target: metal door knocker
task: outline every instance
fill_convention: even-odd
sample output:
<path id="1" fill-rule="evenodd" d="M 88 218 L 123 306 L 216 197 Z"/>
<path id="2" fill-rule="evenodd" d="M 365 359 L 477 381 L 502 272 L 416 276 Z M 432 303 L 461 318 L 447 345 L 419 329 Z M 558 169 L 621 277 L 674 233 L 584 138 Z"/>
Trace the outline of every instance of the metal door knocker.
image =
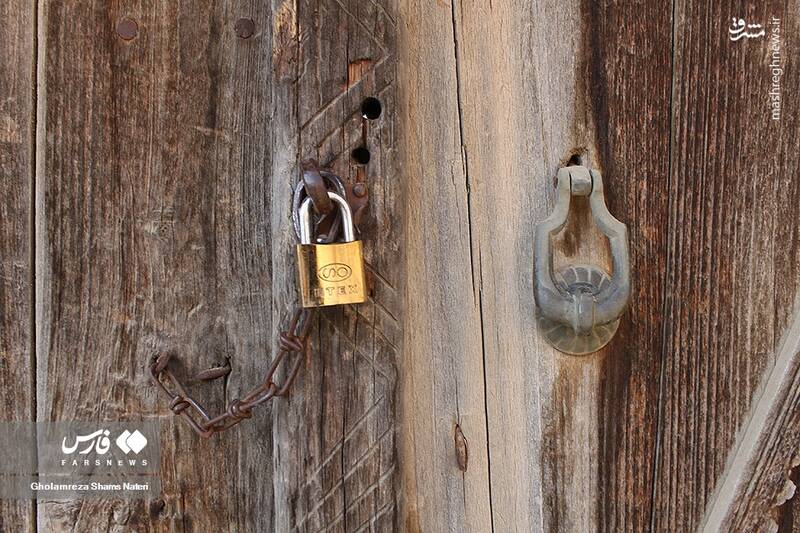
<path id="1" fill-rule="evenodd" d="M 534 296 L 537 308 L 537 321 L 540 331 L 548 343 L 563 353 L 582 355 L 596 352 L 608 343 L 617 331 L 620 319 L 628 304 L 630 296 L 630 270 L 627 227 L 609 212 L 605 203 L 601 173 L 582 166 L 571 166 L 559 169 L 557 177 L 557 202 L 551 215 L 536 226 L 534 248 Z M 565 226 L 572 196 L 588 196 L 594 222 L 608 239 L 612 256 L 613 274 L 609 274 L 597 266 L 580 264 L 569 265 L 554 273 L 553 264 L 552 237 Z"/>

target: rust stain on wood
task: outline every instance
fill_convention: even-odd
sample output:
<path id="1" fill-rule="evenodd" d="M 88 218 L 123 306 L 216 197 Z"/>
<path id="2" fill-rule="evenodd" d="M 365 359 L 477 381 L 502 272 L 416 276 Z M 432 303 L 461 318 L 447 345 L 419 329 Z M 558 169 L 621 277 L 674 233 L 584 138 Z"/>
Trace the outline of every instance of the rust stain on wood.
<path id="1" fill-rule="evenodd" d="M 284 0 L 274 13 L 272 22 L 273 28 L 273 50 L 272 55 L 273 69 L 278 80 L 283 81 L 289 81 L 295 79 L 296 75 L 295 71 L 297 62 L 298 41 L 299 37 L 297 33 L 297 20 L 294 0 Z"/>
<path id="2" fill-rule="evenodd" d="M 468 460 L 468 442 L 462 431 L 460 426 L 456 423 L 454 433 L 454 441 L 456 458 L 459 469 L 463 472 L 467 472 Z"/>
<path id="3" fill-rule="evenodd" d="M 348 70 L 347 85 L 348 87 L 353 85 L 362 78 L 365 73 L 371 68 L 373 61 L 369 58 L 362 58 L 350 62 L 348 65 Z"/>

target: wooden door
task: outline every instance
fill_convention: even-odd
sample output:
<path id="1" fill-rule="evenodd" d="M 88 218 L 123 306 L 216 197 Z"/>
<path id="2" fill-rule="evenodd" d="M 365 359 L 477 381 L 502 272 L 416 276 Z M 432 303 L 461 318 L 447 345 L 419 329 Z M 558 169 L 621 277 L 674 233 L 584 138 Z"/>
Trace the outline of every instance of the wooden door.
<path id="1" fill-rule="evenodd" d="M 800 188 L 798 181 L 800 3 L 671 2 L 339 0 L 204 0 L 195 2 L 12 0 L 0 8 L 0 197 L 0 396 L 7 420 L 162 420 L 162 496 L 143 500 L 0 501 L 0 529 L 26 531 L 692 531 L 800 530 L 800 510 L 793 495 L 800 459 L 800 320 L 796 301 L 800 284 Z M 236 428 L 205 441 L 173 416 L 147 372 L 155 354 L 173 352 L 175 371 L 214 414 L 261 381 L 297 300 L 291 196 L 303 158 L 316 158 L 350 183 L 366 183 L 371 204 L 360 228 L 371 285 L 369 303 L 326 310 L 318 316 L 291 396 L 260 409 Z M 618 333 L 603 351 L 579 358 L 551 349 L 535 328 L 532 229 L 553 209 L 555 171 L 574 162 L 602 170 L 610 209 L 629 229 L 633 294 Z M 556 244 L 558 264 L 594 262 L 610 269 L 608 249 L 579 201 Z M 779 48 L 780 116 L 771 109 L 775 42 Z M 766 35 L 735 39 L 739 19 L 764 26 Z M 381 117 L 366 121 L 359 109 L 367 96 L 381 101 Z M 191 376 L 217 366 L 232 369 L 224 378 L 204 382 Z M 366 165 L 351 156 L 356 147 L 370 151 Z"/>
<path id="2" fill-rule="evenodd" d="M 413 531 L 465 530 L 486 531 L 687 531 L 697 529 L 715 504 L 711 530 L 750 531 L 776 523 L 788 531 L 794 519 L 790 470 L 797 464 L 796 329 L 787 334 L 798 283 L 798 156 L 788 148 L 797 142 L 797 99 L 790 93 L 792 49 L 798 39 L 798 14 L 785 4 L 746 8 L 735 3 L 678 1 L 670 3 L 602 2 L 409 2 L 402 11 L 410 26 L 401 35 L 398 78 L 402 81 L 404 172 L 408 181 L 407 256 L 408 295 L 404 325 L 403 413 L 412 413 L 401 446 L 406 528 Z M 532 229 L 552 210 L 556 168 L 577 161 L 602 170 L 610 211 L 628 225 L 633 279 L 631 305 L 614 340 L 600 353 L 579 358 L 558 353 L 545 343 L 536 328 L 532 295 Z M 767 25 L 773 15 L 781 20 L 783 107 L 779 121 L 770 112 L 771 54 L 769 40 L 730 40 L 731 16 Z M 594 260 L 607 266 L 609 252 L 591 229 L 588 208 L 579 204 L 557 243 L 561 264 Z M 750 411 L 760 396 L 758 384 L 775 369 L 759 421 L 737 446 L 736 435 L 753 417 Z M 457 451 L 461 439 L 468 441 L 469 461 L 456 462 Z M 731 490 L 714 501 L 711 492 L 725 478 Z"/>

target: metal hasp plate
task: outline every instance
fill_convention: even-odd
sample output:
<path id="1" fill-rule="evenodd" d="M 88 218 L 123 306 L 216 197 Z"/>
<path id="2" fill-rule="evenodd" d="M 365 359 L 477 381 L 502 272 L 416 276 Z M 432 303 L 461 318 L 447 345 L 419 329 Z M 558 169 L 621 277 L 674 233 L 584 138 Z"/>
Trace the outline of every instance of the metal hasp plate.
<path id="1" fill-rule="evenodd" d="M 596 352 L 608 343 L 616 332 L 620 317 L 627 307 L 630 296 L 630 268 L 627 229 L 625 225 L 610 214 L 605 203 L 601 173 L 582 166 L 571 166 L 558 169 L 557 202 L 551 215 L 536 226 L 534 248 L 534 297 L 536 302 L 538 327 L 547 342 L 560 351 L 568 354 L 583 355 Z M 613 274 L 608 274 L 598 267 L 589 265 L 570 265 L 555 272 L 553 266 L 552 238 L 566 225 L 571 196 L 588 196 L 594 222 L 609 241 L 612 256 Z"/>

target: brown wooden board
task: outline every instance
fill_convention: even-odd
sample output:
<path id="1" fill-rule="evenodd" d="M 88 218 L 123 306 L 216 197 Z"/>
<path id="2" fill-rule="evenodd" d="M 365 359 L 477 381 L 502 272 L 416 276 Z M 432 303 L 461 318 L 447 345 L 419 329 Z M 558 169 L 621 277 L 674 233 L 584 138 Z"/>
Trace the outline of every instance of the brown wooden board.
<path id="1" fill-rule="evenodd" d="M 360 227 L 372 296 L 366 304 L 322 310 L 291 399 L 275 409 L 276 468 L 275 473 L 276 531 L 388 531 L 395 521 L 395 422 L 396 362 L 400 341 L 402 263 L 398 256 L 402 247 L 402 190 L 397 174 L 395 124 L 399 118 L 395 103 L 395 40 L 397 17 L 395 1 L 300 0 L 295 16 L 298 51 L 295 87 L 297 95 L 292 131 L 298 131 L 296 158 L 314 158 L 350 183 L 365 182 L 371 203 Z M 275 296 L 277 309 L 297 303 L 294 245 L 296 238 L 287 220 L 290 206 L 273 206 L 283 224 L 275 227 L 276 241 L 287 244 L 283 250 L 274 250 L 282 265 L 276 272 L 282 291 Z M 377 120 L 365 120 L 361 115 L 361 103 L 367 97 L 379 98 L 383 112 Z M 363 145 L 370 151 L 369 163 L 361 167 L 351 160 L 351 151 Z"/>
<path id="2" fill-rule="evenodd" d="M 703 531 L 794 531 L 797 523 L 796 506 L 797 473 L 800 462 L 800 360 L 800 310 L 796 305 L 793 322 L 783 338 L 773 367 L 766 375 L 757 393 L 742 431 L 738 435 L 724 473 L 704 513 Z"/>
<path id="3" fill-rule="evenodd" d="M 38 415 L 41 420 L 112 420 L 160 416 L 164 421 L 162 464 L 163 498 L 154 500 L 41 502 L 38 523 L 45 530 L 270 530 L 273 516 L 269 465 L 272 461 L 270 419 L 264 413 L 222 438 L 204 442 L 172 415 L 149 379 L 147 368 L 154 353 L 173 349 L 182 365 L 182 378 L 229 361 L 233 371 L 227 379 L 188 385 L 213 413 L 221 411 L 227 400 L 256 385 L 268 362 L 273 343 L 270 211 L 272 200 L 269 176 L 274 148 L 271 116 L 283 112 L 280 102 L 273 101 L 272 13 L 268 6 L 239 2 L 165 2 L 91 3 L 43 1 L 40 21 L 42 62 L 38 103 L 40 120 L 37 222 L 38 368 Z M 133 18 L 139 29 L 134 39 L 125 41 L 115 30 L 122 17 Z M 233 28 L 240 17 L 252 18 L 257 30 L 249 39 L 238 38 Z"/>
<path id="4" fill-rule="evenodd" d="M 798 3 L 773 2 L 745 6 L 735 2 L 704 2 L 678 1 L 675 5 L 674 75 L 672 120 L 673 130 L 669 200 L 669 258 L 667 264 L 667 295 L 664 311 L 664 354 L 660 408 L 659 453 L 656 465 L 654 530 L 696 529 L 729 457 L 738 430 L 743 426 L 758 383 L 773 364 L 779 341 L 788 324 L 792 303 L 799 286 L 800 196 L 797 179 L 798 100 L 794 89 L 800 80 L 793 61 L 798 45 Z M 780 120 L 772 120 L 769 105 L 771 79 L 769 38 L 729 40 L 732 16 L 763 25 L 768 32 L 772 15 L 780 18 L 783 59 L 783 108 Z"/>
<path id="5" fill-rule="evenodd" d="M 36 218 L 41 252 L 37 270 L 42 303 L 39 321 L 39 416 L 43 419 L 114 419 L 131 416 L 164 416 L 163 499 L 141 502 L 49 502 L 39 509 L 43 527 L 87 529 L 101 515 L 112 524 L 143 529 L 266 530 L 287 524 L 304 530 L 338 522 L 341 529 L 382 528 L 394 521 L 394 364 L 399 338 L 400 266 L 399 182 L 394 179 L 394 131 L 392 118 L 362 124 L 359 108 L 366 95 L 381 99 L 386 117 L 394 117 L 394 31 L 397 17 L 393 4 L 278 2 L 261 7 L 232 2 L 169 6 L 148 2 L 100 8 L 54 1 L 45 3 L 42 21 L 44 53 L 40 102 L 43 160 L 37 184 L 43 193 Z M 279 466 L 273 475 L 271 418 L 264 409 L 246 424 L 211 441 L 202 441 L 172 417 L 146 376 L 146 368 L 155 352 L 170 350 L 176 354 L 182 379 L 211 366 L 231 364 L 231 376 L 211 383 L 189 381 L 189 387 L 213 414 L 256 383 L 266 371 L 277 328 L 286 324 L 295 293 L 294 241 L 288 209 L 300 157 L 315 157 L 350 181 L 366 181 L 372 204 L 362 227 L 373 295 L 368 305 L 324 314 L 297 387 L 297 398 L 276 408 Z M 350 164 L 350 151 L 366 140 L 372 162 L 360 169 Z M 124 16 L 136 22 L 136 37 L 124 40 L 115 27 Z M 254 20 L 256 33 L 246 39 L 237 36 L 235 26 L 240 17 Z M 281 510 L 273 512 L 273 478 Z"/>
<path id="6" fill-rule="evenodd" d="M 9 419 L 70 420 L 163 419 L 162 497 L 149 500 L 0 502 L 0 529 L 86 530 L 311 531 L 694 531 L 711 512 L 733 530 L 795 527 L 800 511 L 788 480 L 797 480 L 797 353 L 778 357 L 800 282 L 800 204 L 796 51 L 800 45 L 800 0 L 749 5 L 676 0 L 672 3 L 561 1 L 296 0 L 103 3 L 11 0 L 1 8 L 0 113 L 0 400 Z M 366 183 L 371 205 L 360 226 L 371 289 L 369 303 L 320 312 L 291 397 L 254 411 L 253 419 L 207 442 L 174 418 L 146 372 L 154 353 L 173 351 L 178 375 L 213 414 L 261 381 L 298 297 L 290 198 L 304 158 L 315 158 L 351 183 Z M 574 358 L 551 349 L 537 330 L 532 290 L 533 229 L 553 208 L 557 167 L 576 162 L 602 170 L 611 212 L 628 225 L 633 283 L 631 305 L 614 340 L 598 354 Z M 587 203 L 575 199 L 569 224 L 555 240 L 556 265 L 591 261 L 609 269 L 607 245 L 592 226 Z M 779 121 L 769 111 L 771 38 L 729 40 L 732 17 L 770 26 L 773 15 L 781 20 L 783 109 Z M 383 115 L 365 122 L 358 108 L 367 95 L 381 99 Z M 191 379 L 200 370 L 230 364 L 231 375 L 208 383 Z M 369 165 L 356 165 L 349 154 L 363 144 L 371 153 Z M 758 383 L 778 384 L 770 397 Z"/>
<path id="7" fill-rule="evenodd" d="M 668 4 L 561 2 L 455 3 L 411 2 L 406 15 L 409 51 L 401 67 L 408 123 L 404 129 L 405 179 L 409 181 L 408 241 L 424 248 L 408 252 L 408 302 L 404 402 L 416 409 L 405 427 L 403 468 L 409 486 L 426 492 L 412 496 L 403 513 L 410 530 L 535 531 L 643 530 L 649 525 L 661 346 L 660 331 L 664 288 L 668 189 L 671 10 Z M 546 344 L 536 329 L 532 289 L 533 227 L 553 209 L 555 171 L 575 156 L 604 172 L 610 210 L 629 226 L 634 286 L 631 307 L 616 338 L 602 353 L 580 358 L 560 354 Z M 567 229 L 557 241 L 557 264 L 596 261 L 608 268 L 608 255 L 591 224 L 586 202 L 577 201 Z M 467 472 L 460 471 L 452 436 L 457 423 L 469 446 Z M 434 395 L 420 402 L 421 393 Z"/>
<path id="8" fill-rule="evenodd" d="M 413 1 L 402 4 L 400 41 L 398 47 L 399 115 L 408 118 L 401 121 L 402 179 L 406 191 L 405 236 L 408 246 L 405 253 L 406 275 L 403 351 L 401 370 L 399 447 L 403 496 L 398 529 L 414 533 L 433 531 L 491 531 L 491 517 L 482 354 L 482 334 L 478 278 L 474 277 L 468 196 L 469 184 L 462 152 L 455 33 L 451 6 L 444 2 Z"/>
<path id="9" fill-rule="evenodd" d="M 32 182 L 35 160 L 33 137 L 35 124 L 34 88 L 35 84 L 35 6 L 31 1 L 13 0 L 0 6 L 0 44 L 0 403 L 3 421 L 17 421 L 32 420 L 35 408 L 35 393 L 32 318 L 33 307 L 32 292 L 32 241 L 31 206 L 34 194 Z M 31 501 L 0 500 L 0 530 L 32 531 L 35 526 L 35 503 Z"/>

